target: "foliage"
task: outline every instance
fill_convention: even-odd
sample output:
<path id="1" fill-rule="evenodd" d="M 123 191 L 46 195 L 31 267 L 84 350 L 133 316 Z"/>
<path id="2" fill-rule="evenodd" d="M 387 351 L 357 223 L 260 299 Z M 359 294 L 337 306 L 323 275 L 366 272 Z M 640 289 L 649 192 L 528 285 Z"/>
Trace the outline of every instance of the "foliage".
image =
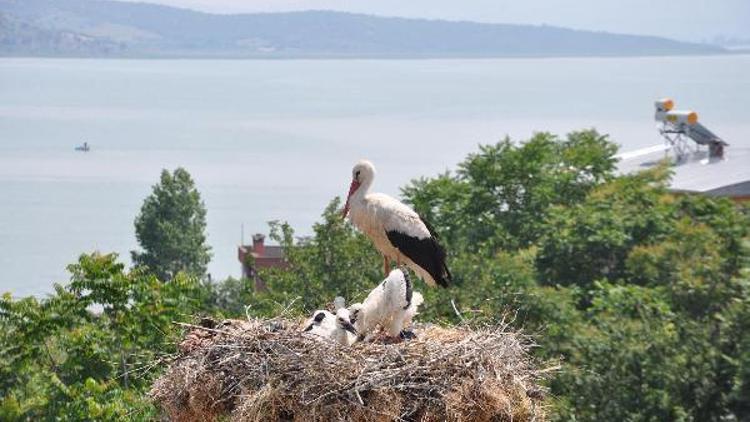
<path id="1" fill-rule="evenodd" d="M 191 319 L 193 315 L 201 311 L 206 289 L 197 279 L 179 273 L 167 284 L 139 269 L 126 273 L 114 254 L 105 255 L 82 255 L 77 263 L 70 266 L 71 282 L 65 286 L 55 285 L 55 294 L 45 299 L 27 298 L 14 300 L 7 293 L 0 301 L 0 408 L 0 420 L 53 420 L 117 420 L 150 419 L 155 411 L 142 394 L 150 384 L 151 376 L 146 370 L 157 357 L 172 350 L 176 334 L 171 322 Z"/>
<path id="2" fill-rule="evenodd" d="M 202 277 L 206 274 L 206 268 L 211 257 L 210 248 L 206 243 L 206 209 L 190 175 L 185 169 L 177 168 L 172 174 L 163 169 L 159 183 L 154 185 L 152 194 L 145 199 L 139 215 L 135 219 L 136 237 L 143 251 L 132 251 L 132 259 L 135 264 L 147 267 L 162 280 L 169 280 L 182 271 Z"/>
<path id="3" fill-rule="evenodd" d="M 408 200 L 435 224 L 450 242 L 451 266 L 461 286 L 449 294 L 474 321 L 496 317 L 509 308 L 515 310 L 516 322 L 539 334 L 541 358 L 563 358 L 563 370 L 549 385 L 554 398 L 553 418 L 560 420 L 742 420 L 750 418 L 747 315 L 748 257 L 746 242 L 749 232 L 748 215 L 728 200 L 688 194 L 674 195 L 667 190 L 671 170 L 664 166 L 634 175 L 615 176 L 611 165 L 614 149 L 593 131 L 571 135 L 583 136 L 601 147 L 584 147 L 586 162 L 598 163 L 587 177 L 570 175 L 567 160 L 583 153 L 564 141 L 541 133 L 526 143 L 514 145 L 506 141 L 482 148 L 459 165 L 459 172 L 416 181 L 402 191 Z M 433 307 L 426 312 L 429 317 L 455 320 L 447 307 Z M 427 292 L 428 304 L 446 294 Z"/>
<path id="4" fill-rule="evenodd" d="M 480 146 L 480 151 L 469 155 L 459 166 L 456 175 L 445 174 L 434 179 L 417 179 L 402 190 L 406 200 L 437 227 L 450 245 L 477 251 L 487 246 L 491 251 L 529 247 L 541 234 L 550 206 L 571 204 L 581 200 L 593 186 L 614 176 L 616 146 L 594 130 L 570 133 L 564 141 L 548 133 L 538 133 L 525 143 L 515 144 L 508 138 L 494 145 Z"/>
<path id="5" fill-rule="evenodd" d="M 219 316 L 238 317 L 245 315 L 245 306 L 252 301 L 253 284 L 251 280 L 246 278 L 238 279 L 230 277 L 220 282 L 205 285 L 209 288 L 208 296 L 206 300 L 206 306 Z"/>
<path id="6" fill-rule="evenodd" d="M 555 207 L 551 209 L 544 234 L 539 240 L 538 264 L 542 280 L 549 284 L 576 285 L 588 288 L 595 280 L 603 278 L 615 280 L 623 277 L 625 269 L 624 263 L 629 252 L 634 246 L 654 241 L 665 235 L 671 228 L 670 213 L 665 203 L 670 201 L 665 195 L 666 174 L 659 171 L 651 171 L 632 176 L 624 176 L 594 189 L 589 196 L 580 202 L 567 207 Z"/>
<path id="7" fill-rule="evenodd" d="M 306 314 L 332 301 L 335 296 L 342 296 L 350 300 L 363 299 L 367 289 L 380 281 L 382 273 L 382 260 L 369 241 L 362 235 L 358 233 L 341 217 L 340 206 L 340 199 L 336 198 L 329 203 L 322 215 L 322 221 L 313 226 L 313 236 L 295 241 L 293 229 L 287 223 L 271 222 L 271 239 L 279 243 L 284 249 L 289 268 L 285 270 L 273 269 L 261 270 L 260 275 L 271 286 L 271 291 L 267 293 L 262 292 L 254 295 L 251 299 L 251 314 L 260 316 L 269 314 L 270 310 L 283 310 L 289 305 L 293 305 L 291 310 Z"/>

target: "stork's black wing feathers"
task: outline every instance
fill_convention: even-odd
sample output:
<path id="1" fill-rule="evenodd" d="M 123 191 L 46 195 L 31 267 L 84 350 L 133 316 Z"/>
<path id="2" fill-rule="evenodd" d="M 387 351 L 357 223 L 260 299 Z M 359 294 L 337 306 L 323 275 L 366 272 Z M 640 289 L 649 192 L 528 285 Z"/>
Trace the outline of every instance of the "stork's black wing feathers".
<path id="1" fill-rule="evenodd" d="M 413 295 L 413 289 L 412 285 L 408 271 L 402 270 L 404 276 L 406 289 L 405 293 L 405 297 L 406 305 L 402 308 L 405 310 L 409 308 L 411 304 Z"/>
<path id="2" fill-rule="evenodd" d="M 444 248 L 438 243 L 438 237 L 433 229 L 425 220 L 420 217 L 420 219 L 425 225 L 430 233 L 430 237 L 422 239 L 417 238 L 395 230 L 385 231 L 390 242 L 417 265 L 429 273 L 439 286 L 448 288 L 452 281 L 452 277 L 446 265 L 446 254 Z"/>

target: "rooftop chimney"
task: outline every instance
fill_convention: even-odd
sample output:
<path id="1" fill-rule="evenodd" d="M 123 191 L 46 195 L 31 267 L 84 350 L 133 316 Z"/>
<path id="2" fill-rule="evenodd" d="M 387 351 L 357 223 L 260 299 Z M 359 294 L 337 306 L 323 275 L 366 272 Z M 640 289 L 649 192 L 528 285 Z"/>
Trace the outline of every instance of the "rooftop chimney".
<path id="1" fill-rule="evenodd" d="M 259 256 L 263 256 L 265 251 L 264 248 L 264 243 L 265 235 L 259 233 L 254 235 L 253 234 L 252 240 L 253 238 L 253 252 L 257 254 Z"/>

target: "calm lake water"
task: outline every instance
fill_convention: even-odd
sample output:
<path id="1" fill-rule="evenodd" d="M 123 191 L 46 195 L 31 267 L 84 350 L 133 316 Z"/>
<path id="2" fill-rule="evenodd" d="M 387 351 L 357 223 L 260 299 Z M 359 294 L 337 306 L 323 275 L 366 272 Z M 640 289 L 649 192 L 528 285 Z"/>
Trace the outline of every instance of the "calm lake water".
<path id="1" fill-rule="evenodd" d="M 163 168 L 184 167 L 194 176 L 208 209 L 208 229 L 214 257 L 209 269 L 215 279 L 241 273 L 235 254 L 244 223 L 246 241 L 254 232 L 267 232 L 267 220 L 288 220 L 300 234 L 308 233 L 330 198 L 347 193 L 351 165 L 362 156 L 371 159 L 379 170 L 376 189 L 392 194 L 413 178 L 451 169 L 479 144 L 494 142 L 507 134 L 519 140 L 538 130 L 564 133 L 574 129 L 596 127 L 630 150 L 660 143 L 652 118 L 654 98 L 675 97 L 678 106 L 696 109 L 704 123 L 734 145 L 750 145 L 750 56 L 718 56 L 714 57 L 455 60 L 314 60 L 256 61 L 0 59 L 0 291 L 10 291 L 15 297 L 50 292 L 52 283 L 67 281 L 66 265 L 75 261 L 81 252 L 118 252 L 125 261 L 136 246 L 132 221 Z M 74 152 L 73 147 L 86 141 L 94 148 L 88 154 Z"/>

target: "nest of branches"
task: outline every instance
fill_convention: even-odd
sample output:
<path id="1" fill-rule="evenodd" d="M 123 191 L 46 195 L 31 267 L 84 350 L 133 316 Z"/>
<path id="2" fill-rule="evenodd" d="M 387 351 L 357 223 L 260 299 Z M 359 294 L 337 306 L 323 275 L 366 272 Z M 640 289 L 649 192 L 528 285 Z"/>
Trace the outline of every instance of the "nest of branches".
<path id="1" fill-rule="evenodd" d="M 235 421 L 371 421 L 375 420 L 462 421 L 544 421 L 542 390 L 538 383 L 549 369 L 538 369 L 528 353 L 532 343 L 527 336 L 510 330 L 507 324 L 478 329 L 425 326 L 416 328 L 416 339 L 396 344 L 360 343 L 348 347 L 302 333 L 298 321 L 275 320 L 225 321 L 202 321 L 201 325 L 191 326 L 167 370 L 153 385 L 150 395 L 170 420 L 185 421 L 227 419 Z"/>

